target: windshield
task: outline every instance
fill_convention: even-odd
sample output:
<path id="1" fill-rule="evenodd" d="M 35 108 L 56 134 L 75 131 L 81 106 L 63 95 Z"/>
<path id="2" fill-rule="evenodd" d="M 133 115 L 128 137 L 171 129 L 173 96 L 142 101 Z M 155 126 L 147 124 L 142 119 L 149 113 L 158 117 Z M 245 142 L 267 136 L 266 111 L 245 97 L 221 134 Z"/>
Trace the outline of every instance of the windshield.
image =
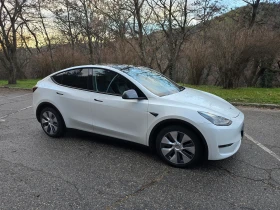
<path id="1" fill-rule="evenodd" d="M 185 88 L 179 86 L 175 83 L 156 71 L 148 68 L 140 67 L 129 67 L 122 69 L 122 71 L 127 74 L 138 82 L 142 85 L 147 89 L 156 95 L 160 96 L 164 96 L 179 92 Z"/>

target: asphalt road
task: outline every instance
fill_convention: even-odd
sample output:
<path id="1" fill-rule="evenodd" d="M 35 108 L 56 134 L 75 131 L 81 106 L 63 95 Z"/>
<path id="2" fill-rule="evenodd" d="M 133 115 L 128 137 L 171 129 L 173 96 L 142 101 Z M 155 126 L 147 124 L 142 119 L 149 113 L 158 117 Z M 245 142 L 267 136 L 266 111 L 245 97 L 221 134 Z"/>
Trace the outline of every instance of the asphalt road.
<path id="1" fill-rule="evenodd" d="M 31 107 L 32 103 L 32 95 L 30 91 L 10 90 L 0 88 L 0 209 L 142 209 L 266 209 L 280 209 L 280 160 L 276 160 L 280 155 L 280 111 L 248 108 L 240 108 L 246 115 L 246 132 L 255 142 L 245 137 L 238 153 L 232 157 L 222 161 L 208 161 L 198 167 L 191 169 L 179 169 L 168 166 L 163 163 L 145 147 L 81 132 L 69 131 L 64 138 L 56 139 L 49 138 L 42 130 L 34 115 Z"/>

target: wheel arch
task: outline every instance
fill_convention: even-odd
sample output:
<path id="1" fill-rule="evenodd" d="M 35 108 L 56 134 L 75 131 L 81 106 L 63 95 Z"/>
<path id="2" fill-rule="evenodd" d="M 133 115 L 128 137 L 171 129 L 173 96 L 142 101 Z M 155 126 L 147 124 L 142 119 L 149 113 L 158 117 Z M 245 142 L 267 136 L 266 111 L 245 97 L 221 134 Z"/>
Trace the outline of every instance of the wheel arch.
<path id="1" fill-rule="evenodd" d="M 160 131 L 162 129 L 165 127 L 172 125 L 177 125 L 185 127 L 191 130 L 196 134 L 197 134 L 199 138 L 200 138 L 203 145 L 204 157 L 208 159 L 208 153 L 209 155 L 208 147 L 207 143 L 202 133 L 193 125 L 185 121 L 178 119 L 168 119 L 164 120 L 155 125 L 151 131 L 149 137 L 149 146 L 154 152 L 156 148 L 155 143 L 156 145 L 156 137 L 157 135 Z"/>
<path id="2" fill-rule="evenodd" d="M 39 104 L 36 110 L 36 117 L 39 123 L 40 121 L 40 114 L 43 109 L 47 107 L 50 107 L 56 110 L 59 114 L 62 119 L 64 126 L 65 128 L 66 126 L 66 125 L 63 117 L 61 113 L 56 106 L 51 103 L 47 102 L 41 102 L 43 103 Z"/>

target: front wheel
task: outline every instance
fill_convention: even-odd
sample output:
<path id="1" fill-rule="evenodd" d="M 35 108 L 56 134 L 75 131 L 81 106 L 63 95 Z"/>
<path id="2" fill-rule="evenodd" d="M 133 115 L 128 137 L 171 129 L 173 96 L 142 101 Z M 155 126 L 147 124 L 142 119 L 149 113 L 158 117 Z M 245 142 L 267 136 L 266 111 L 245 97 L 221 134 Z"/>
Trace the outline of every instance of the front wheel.
<path id="1" fill-rule="evenodd" d="M 40 119 L 41 125 L 44 131 L 48 136 L 53 137 L 59 137 L 63 135 L 64 131 L 64 126 L 62 118 L 58 112 L 54 109 L 50 107 L 47 107 L 42 110 L 40 114 Z"/>
<path id="2" fill-rule="evenodd" d="M 202 144 L 200 139 L 193 131 L 188 129 L 181 126 L 169 126 L 161 130 L 157 136 L 156 143 L 156 149 L 158 154 L 164 161 L 173 166 L 183 168 L 195 165 L 201 160 L 203 152 Z"/>

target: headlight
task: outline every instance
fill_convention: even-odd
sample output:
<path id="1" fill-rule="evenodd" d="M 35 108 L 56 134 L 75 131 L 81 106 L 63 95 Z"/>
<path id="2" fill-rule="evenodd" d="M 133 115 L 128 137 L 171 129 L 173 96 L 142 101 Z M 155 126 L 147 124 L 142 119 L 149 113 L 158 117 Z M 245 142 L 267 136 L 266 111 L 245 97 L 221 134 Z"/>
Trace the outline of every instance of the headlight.
<path id="1" fill-rule="evenodd" d="M 219 116 L 206 112 L 202 112 L 198 111 L 199 114 L 208 120 L 212 123 L 218 126 L 228 126 L 232 124 L 232 121 L 226 118 Z"/>

